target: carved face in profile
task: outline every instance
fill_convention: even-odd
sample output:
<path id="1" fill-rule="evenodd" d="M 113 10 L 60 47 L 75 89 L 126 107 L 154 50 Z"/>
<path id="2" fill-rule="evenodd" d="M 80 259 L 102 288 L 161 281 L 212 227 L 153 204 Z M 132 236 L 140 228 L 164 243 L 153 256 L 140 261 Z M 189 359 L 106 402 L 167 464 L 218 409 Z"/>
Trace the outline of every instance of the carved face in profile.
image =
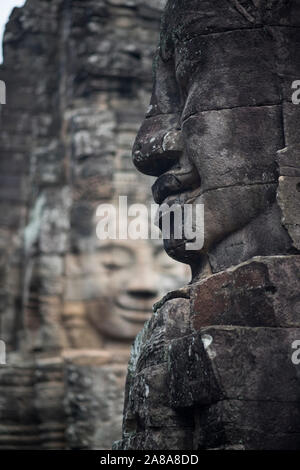
<path id="1" fill-rule="evenodd" d="M 153 187 L 154 198 L 157 203 L 204 204 L 205 240 L 204 246 L 200 252 L 187 251 L 182 240 L 165 240 L 165 247 L 168 253 L 177 260 L 200 266 L 204 258 L 208 258 L 217 271 L 222 266 L 221 257 L 228 265 L 235 264 L 257 254 L 268 254 L 268 249 L 280 253 L 287 242 L 283 234 L 275 199 L 278 179 L 275 160 L 276 152 L 284 147 L 281 107 L 281 93 L 277 79 L 273 37 L 263 28 L 254 28 L 247 15 L 243 15 L 226 1 L 175 0 L 168 2 L 162 26 L 161 43 L 155 62 L 155 81 L 150 107 L 137 137 L 133 151 L 134 163 L 141 172 L 158 177 Z"/>
<path id="2" fill-rule="evenodd" d="M 190 269 L 186 266 L 175 262 L 168 257 L 163 248 L 162 240 L 141 239 L 142 233 L 148 232 L 150 221 L 149 213 L 140 216 L 136 225 L 138 239 L 134 240 L 129 235 L 127 239 L 120 239 L 118 230 L 107 239 L 99 234 L 97 227 L 102 217 L 97 214 L 97 206 L 91 202 L 84 213 L 82 204 L 75 213 L 72 232 L 73 236 L 72 252 L 66 256 L 66 273 L 64 319 L 71 348 L 84 348 L 91 349 L 120 347 L 122 342 L 126 347 L 140 331 L 145 323 L 152 315 L 153 305 L 169 292 L 178 289 L 190 281 Z M 116 220 L 124 225 L 137 220 L 137 216 L 128 217 L 126 211 L 118 213 L 119 206 L 116 197 L 109 205 L 115 210 L 110 221 Z M 149 204 L 149 191 L 145 184 L 143 191 L 146 196 L 144 208 Z M 128 203 L 128 207 L 137 201 L 135 192 Z"/>
<path id="3" fill-rule="evenodd" d="M 187 279 L 188 273 L 183 267 L 173 262 L 165 253 L 160 243 L 144 240 L 108 240 L 102 242 L 98 251 L 99 273 L 98 300 L 89 307 L 89 319 L 104 338 L 127 341 L 133 340 L 143 326 L 144 322 L 151 317 L 153 304 L 169 291 L 182 286 Z"/>

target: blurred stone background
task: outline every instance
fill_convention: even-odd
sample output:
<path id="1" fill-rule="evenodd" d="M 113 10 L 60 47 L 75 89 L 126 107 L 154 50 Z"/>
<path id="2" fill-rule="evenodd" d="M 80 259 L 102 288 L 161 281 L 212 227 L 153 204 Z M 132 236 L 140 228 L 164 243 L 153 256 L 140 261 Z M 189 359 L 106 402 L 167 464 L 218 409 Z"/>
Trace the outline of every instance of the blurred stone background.
<path id="1" fill-rule="evenodd" d="M 167 258 L 160 244 L 145 241 L 102 243 L 96 237 L 96 208 L 101 203 L 116 203 L 119 195 L 128 195 L 130 203 L 139 202 L 149 203 L 151 199 L 149 178 L 138 175 L 131 162 L 131 147 L 145 112 L 151 91 L 153 54 L 158 40 L 159 22 L 164 0 L 27 0 L 24 7 L 13 10 L 4 35 L 4 63 L 0 67 L 0 77 L 7 85 L 7 104 L 1 107 L 0 170 L 0 339 L 6 341 L 8 365 L 0 366 L 0 449 L 54 448 L 85 449 L 109 449 L 114 441 L 120 438 L 123 403 L 123 392 L 130 344 L 151 313 L 151 307 L 163 294 L 186 283 L 188 279 L 185 268 Z"/>

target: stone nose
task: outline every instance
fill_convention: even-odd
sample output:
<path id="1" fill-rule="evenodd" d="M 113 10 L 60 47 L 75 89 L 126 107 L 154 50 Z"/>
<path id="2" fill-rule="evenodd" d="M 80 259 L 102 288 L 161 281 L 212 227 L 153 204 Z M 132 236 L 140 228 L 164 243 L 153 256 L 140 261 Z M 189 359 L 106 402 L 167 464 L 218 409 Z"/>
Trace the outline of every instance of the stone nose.
<path id="1" fill-rule="evenodd" d="M 181 132 L 177 125 L 177 119 L 168 115 L 163 117 L 157 117 L 147 118 L 142 125 L 135 142 L 133 150 L 133 161 L 138 170 L 145 174 L 153 176 L 159 176 L 164 173 L 177 163 L 182 153 L 183 147 Z"/>
<path id="2" fill-rule="evenodd" d="M 126 287 L 126 294 L 133 298 L 137 300 L 152 301 L 150 300 L 156 299 L 159 294 L 159 281 L 156 272 L 147 265 L 141 262 L 137 269 L 135 274 L 129 281 Z"/>

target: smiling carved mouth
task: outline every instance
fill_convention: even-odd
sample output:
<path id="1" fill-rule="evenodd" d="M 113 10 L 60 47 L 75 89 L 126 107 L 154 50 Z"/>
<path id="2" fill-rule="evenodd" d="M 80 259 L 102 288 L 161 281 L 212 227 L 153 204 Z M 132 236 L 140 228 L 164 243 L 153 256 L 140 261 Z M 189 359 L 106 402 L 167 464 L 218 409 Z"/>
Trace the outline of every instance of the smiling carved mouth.
<path id="1" fill-rule="evenodd" d="M 132 323 L 140 323 L 142 324 L 149 319 L 152 314 L 152 305 L 151 308 L 144 309 L 140 309 L 136 307 L 126 307 L 121 304 L 118 302 L 116 302 L 116 306 L 119 311 L 120 316 L 127 321 L 131 322 Z"/>
<path id="2" fill-rule="evenodd" d="M 143 323 L 148 320 L 152 313 L 152 309 L 153 305 L 157 299 L 155 298 L 151 299 L 137 299 L 133 302 L 126 298 L 126 295 L 123 299 L 122 297 L 116 300 L 115 305 L 119 311 L 119 313 L 124 319 L 133 323 Z"/>
<path id="3" fill-rule="evenodd" d="M 157 295 L 151 295 L 141 292 L 139 297 L 137 293 L 136 293 L 134 298 L 132 298 L 126 294 L 122 294 L 118 296 L 118 297 L 115 301 L 115 305 L 121 309 L 129 311 L 146 312 L 152 311 L 153 304 L 156 300 Z"/>
<path id="4" fill-rule="evenodd" d="M 152 314 L 152 310 L 147 313 L 143 312 L 144 313 L 132 312 L 128 313 L 130 312 L 123 311 L 121 315 L 122 318 L 131 323 L 138 323 L 143 324 L 149 319 Z"/>

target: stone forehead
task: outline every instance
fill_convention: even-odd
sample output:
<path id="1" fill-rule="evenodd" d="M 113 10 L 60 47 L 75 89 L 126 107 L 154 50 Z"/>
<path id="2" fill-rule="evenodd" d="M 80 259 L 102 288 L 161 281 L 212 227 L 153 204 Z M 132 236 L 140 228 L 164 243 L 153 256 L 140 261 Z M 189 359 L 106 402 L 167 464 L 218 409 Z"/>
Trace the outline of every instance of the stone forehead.
<path id="1" fill-rule="evenodd" d="M 276 11 L 282 7 L 287 6 L 293 2 L 293 0 L 168 0 L 166 5 L 166 9 L 171 9 L 179 11 L 186 11 L 191 10 L 195 11 L 214 10 L 217 12 L 222 6 L 229 8 L 232 6 L 239 11 L 244 11 L 250 15 L 255 13 L 260 10 L 271 10 Z"/>
<path id="2" fill-rule="evenodd" d="M 170 59 L 173 53 L 174 45 L 178 42 L 189 40 L 191 37 L 213 33 L 217 33 L 240 29 L 245 29 L 254 28 L 258 26 L 276 24 L 284 20 L 295 7 L 297 0 L 168 0 L 162 19 L 160 48 L 162 57 L 166 60 Z"/>
<path id="3" fill-rule="evenodd" d="M 288 6 L 292 4 L 294 0 L 168 0 L 166 7 L 162 26 L 163 32 L 167 32 L 175 28 L 182 30 L 198 23 L 198 29 L 208 32 L 211 30 L 218 29 L 225 30 L 231 28 L 251 26 L 251 24 L 263 23 L 265 21 L 276 20 L 283 11 L 283 9 L 287 10 Z"/>

